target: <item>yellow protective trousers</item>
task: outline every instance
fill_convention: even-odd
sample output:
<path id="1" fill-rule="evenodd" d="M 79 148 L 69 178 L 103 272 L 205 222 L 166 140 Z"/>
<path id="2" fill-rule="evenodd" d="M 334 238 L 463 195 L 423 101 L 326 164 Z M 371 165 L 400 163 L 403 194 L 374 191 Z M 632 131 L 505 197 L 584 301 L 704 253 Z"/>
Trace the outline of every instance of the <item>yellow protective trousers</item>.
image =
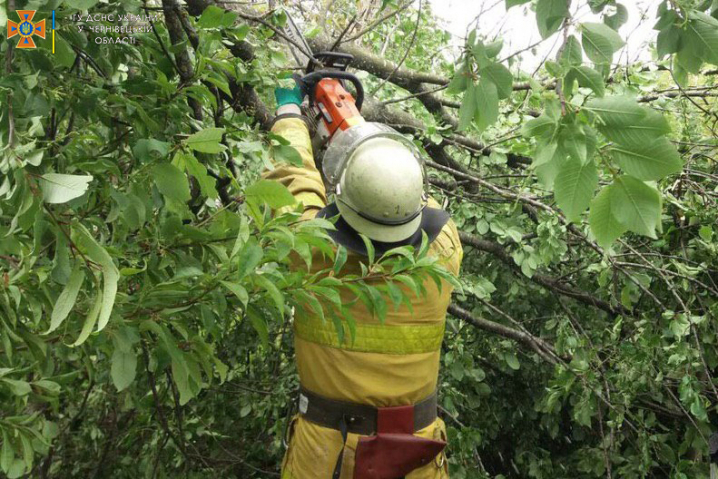
<path id="1" fill-rule="evenodd" d="M 430 277 L 424 281 L 426 295 L 418 297 L 406 289 L 412 308 L 403 305 L 396 311 L 390 307 L 382 325 L 360 301 L 356 301 L 349 307 L 357 325 L 354 342 L 340 342 L 334 325 L 297 308 L 294 320 L 296 358 L 301 386 L 318 395 L 335 400 L 381 407 L 390 407 L 416 404 L 430 395 L 437 387 L 440 350 L 444 332 L 446 311 L 449 304 L 452 288 L 446 281 L 440 290 Z M 342 479 L 353 479 L 355 452 L 360 435 L 349 433 L 345 445 L 340 431 L 315 424 L 299 416 L 293 418 L 289 431 L 289 446 L 282 465 L 282 479 L 331 479 L 339 454 L 343 452 Z M 313 158 L 309 133 L 303 121 L 297 117 L 277 120 L 271 131 L 286 138 L 302 157 L 303 167 L 281 164 L 264 174 L 265 178 L 282 182 L 304 207 L 304 219 L 313 218 L 327 203 L 325 187 Z M 463 252 L 455 225 L 450 220 L 431 244 L 429 254 L 438 258 L 451 273 L 458 274 Z M 408 474 L 405 479 L 432 479 L 449 478 L 443 452 L 432 462 Z M 433 423 L 414 434 L 429 439 L 446 440 L 445 424 L 438 417 Z M 361 256 L 349 253 L 345 267 L 346 274 L 360 274 Z M 327 267 L 322 257 L 316 256 L 317 268 Z M 346 291 L 345 305 L 356 299 Z M 439 206 L 431 199 L 430 206 Z"/>

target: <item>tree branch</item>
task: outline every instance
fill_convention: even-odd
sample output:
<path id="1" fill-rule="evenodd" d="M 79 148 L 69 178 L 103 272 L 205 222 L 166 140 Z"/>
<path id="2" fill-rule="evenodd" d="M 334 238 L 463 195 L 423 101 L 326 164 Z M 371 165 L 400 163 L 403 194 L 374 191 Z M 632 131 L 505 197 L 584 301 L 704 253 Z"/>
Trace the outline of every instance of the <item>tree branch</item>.
<path id="1" fill-rule="evenodd" d="M 631 313 L 620 305 L 614 306 L 603 300 L 597 298 L 593 295 L 585 291 L 579 290 L 551 276 L 539 273 L 535 273 L 529 280 L 541 286 L 564 296 L 572 298 L 580 302 L 602 310 L 612 315 L 627 314 Z M 471 234 L 460 231 L 459 233 L 462 243 L 492 255 L 501 261 L 513 271 L 519 275 L 525 277 L 521 272 L 520 269 L 511 256 L 501 244 L 480 238 Z"/>
<path id="2" fill-rule="evenodd" d="M 543 359 L 553 365 L 558 363 L 556 359 L 550 355 L 542 348 L 541 344 L 546 344 L 543 340 L 525 332 L 505 326 L 501 324 L 475 316 L 470 312 L 453 303 L 448 306 L 447 312 L 454 316 L 468 322 L 477 328 L 499 335 L 517 342 L 527 348 L 536 352 Z"/>

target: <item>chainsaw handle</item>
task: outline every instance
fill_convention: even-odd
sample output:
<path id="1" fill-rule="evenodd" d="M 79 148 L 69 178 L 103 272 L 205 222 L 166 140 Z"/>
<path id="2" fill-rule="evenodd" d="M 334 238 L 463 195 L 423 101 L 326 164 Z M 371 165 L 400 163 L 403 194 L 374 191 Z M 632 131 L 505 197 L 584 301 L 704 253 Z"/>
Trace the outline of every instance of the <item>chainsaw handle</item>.
<path id="1" fill-rule="evenodd" d="M 354 74 L 344 71 L 318 70 L 306 75 L 299 80 L 300 88 L 304 89 L 310 96 L 310 100 L 314 101 L 314 92 L 316 84 L 323 79 L 328 78 L 347 80 L 352 83 L 356 91 L 356 107 L 360 112 L 364 98 L 364 89 L 359 79 Z"/>

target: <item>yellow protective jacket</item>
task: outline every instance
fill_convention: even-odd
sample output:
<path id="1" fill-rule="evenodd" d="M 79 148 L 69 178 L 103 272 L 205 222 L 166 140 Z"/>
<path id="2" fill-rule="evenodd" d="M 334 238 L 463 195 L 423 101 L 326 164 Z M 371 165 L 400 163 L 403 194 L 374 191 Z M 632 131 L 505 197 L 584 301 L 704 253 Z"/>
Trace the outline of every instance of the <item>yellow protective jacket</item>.
<path id="1" fill-rule="evenodd" d="M 385 323 L 381 325 L 360 301 L 351 306 L 351 313 L 356 321 L 355 342 L 340 344 L 332 322 L 297 311 L 294 320 L 295 346 L 299 377 L 302 387 L 312 392 L 332 399 L 381 407 L 388 407 L 415 404 L 427 397 L 437 388 L 439 362 L 447 309 L 452 289 L 448 283 L 444 284 L 440 292 L 433 280 L 427 278 L 424 285 L 428 294 L 418 297 L 409 292 L 413 313 L 404 305 L 397 311 L 388 307 Z M 297 415 L 290 428 L 290 442 L 282 466 L 282 479 L 330 479 L 343 446 L 343 440 L 340 431 L 316 425 Z M 313 218 L 327 202 L 324 184 L 313 158 L 309 133 L 303 121 L 296 117 L 277 120 L 271 131 L 286 138 L 303 158 L 303 168 L 284 164 L 264 174 L 265 178 L 282 182 L 304 207 L 304 218 Z M 458 274 L 463 252 L 454 222 L 450 220 L 431 244 L 429 254 L 440 258 L 449 271 Z M 405 479 L 430 479 L 449 478 L 443 452 L 435 461 L 408 474 Z M 353 479 L 355 450 L 360 436 L 350 433 L 346 442 L 341 479 Z M 446 440 L 445 425 L 438 417 L 434 423 L 414 434 L 431 439 Z M 349 253 L 345 268 L 348 273 L 359 273 L 360 256 Z M 354 299 L 347 293 L 346 302 Z"/>

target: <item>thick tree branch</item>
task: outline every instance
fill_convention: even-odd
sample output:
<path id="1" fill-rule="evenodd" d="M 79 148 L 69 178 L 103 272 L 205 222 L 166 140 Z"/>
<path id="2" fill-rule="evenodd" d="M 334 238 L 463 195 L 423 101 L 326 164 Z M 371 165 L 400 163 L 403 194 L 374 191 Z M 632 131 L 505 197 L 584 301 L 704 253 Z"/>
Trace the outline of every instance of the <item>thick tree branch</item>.
<path id="1" fill-rule="evenodd" d="M 527 348 L 534 351 L 543 359 L 552 364 L 556 364 L 559 362 L 545 348 L 549 347 L 545 341 L 530 334 L 486 319 L 475 316 L 470 312 L 453 303 L 449 305 L 447 311 L 454 316 L 463 320 L 471 324 L 476 328 L 493 333 L 517 342 Z"/>
<path id="2" fill-rule="evenodd" d="M 579 290 L 563 282 L 556 278 L 540 273 L 535 273 L 529 280 L 541 286 L 564 296 L 572 298 L 578 301 L 605 311 L 613 315 L 624 314 L 631 313 L 621 306 L 613 306 L 607 302 L 597 298 L 593 295 L 585 291 Z M 459 231 L 460 237 L 463 244 L 470 246 L 484 252 L 489 253 L 501 261 L 519 275 L 523 275 L 511 256 L 501 244 L 480 238 L 471 234 Z"/>
<path id="3" fill-rule="evenodd" d="M 354 55 L 353 67 L 358 69 L 367 71 L 381 78 L 386 78 L 391 74 L 392 82 L 401 85 L 405 85 L 413 83 L 426 83 L 438 85 L 444 85 L 448 83 L 449 79 L 429 72 L 419 72 L 403 67 L 397 68 L 396 64 L 358 46 L 349 44 L 343 44 L 336 49 L 340 52 Z M 334 42 L 330 39 L 322 36 L 318 36 L 308 40 L 310 47 L 315 51 L 321 51 L 328 50 Z"/>
<path id="4" fill-rule="evenodd" d="M 172 44 L 176 46 L 184 40 L 184 30 L 179 17 L 179 7 L 176 0 L 162 0 L 165 17 L 165 22 Z M 175 64 L 181 78 L 182 84 L 188 84 L 192 83 L 194 75 L 194 70 L 186 48 L 185 46 L 175 54 Z M 200 103 L 192 97 L 188 97 L 187 101 L 193 112 L 195 119 L 202 120 L 203 116 L 202 107 Z"/>

